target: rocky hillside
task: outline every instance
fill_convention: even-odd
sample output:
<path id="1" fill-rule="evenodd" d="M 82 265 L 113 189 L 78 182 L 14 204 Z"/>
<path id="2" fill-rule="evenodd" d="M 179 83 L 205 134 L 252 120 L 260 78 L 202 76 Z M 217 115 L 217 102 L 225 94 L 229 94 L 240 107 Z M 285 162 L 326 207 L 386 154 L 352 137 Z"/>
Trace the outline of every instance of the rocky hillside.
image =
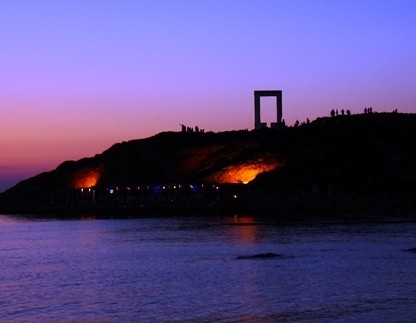
<path id="1" fill-rule="evenodd" d="M 397 210 L 401 212 L 414 212 L 416 188 L 416 147 L 414 140 L 416 133 L 416 114 L 380 113 L 319 118 L 309 124 L 275 130 L 267 129 L 252 131 L 235 131 L 219 133 L 193 133 L 171 132 L 161 133 L 150 138 L 119 143 L 98 155 L 76 161 L 66 161 L 54 170 L 23 181 L 0 195 L 0 211 L 19 210 L 18 205 L 28 205 L 38 197 L 52 197 L 65 190 L 94 187 L 124 187 L 158 183 L 244 183 L 244 200 L 237 206 L 238 210 L 273 212 L 284 209 L 289 212 L 330 209 L 332 203 L 335 211 L 366 207 L 366 210 Z M 285 205 L 279 202 L 279 198 L 286 200 Z M 333 201 L 336 196 L 336 202 L 328 202 L 328 196 Z"/>

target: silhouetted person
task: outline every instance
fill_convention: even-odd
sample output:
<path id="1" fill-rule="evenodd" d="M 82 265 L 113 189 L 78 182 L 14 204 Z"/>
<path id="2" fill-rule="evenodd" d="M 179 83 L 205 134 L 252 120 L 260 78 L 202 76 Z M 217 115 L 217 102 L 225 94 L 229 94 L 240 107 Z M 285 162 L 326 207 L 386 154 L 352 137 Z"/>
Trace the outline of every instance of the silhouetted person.
<path id="1" fill-rule="evenodd" d="M 186 126 L 182 124 L 180 124 L 181 126 L 182 132 L 186 132 Z"/>
<path id="2" fill-rule="evenodd" d="M 297 119 L 294 125 L 294 127 L 298 127 L 299 126 L 299 122 Z"/>
<path id="3" fill-rule="evenodd" d="M 281 122 L 282 127 L 283 127 L 287 126 L 285 125 L 285 121 L 283 118 Z"/>
<path id="4" fill-rule="evenodd" d="M 335 116 L 335 112 L 333 108 L 330 113 L 331 117 L 334 117 Z"/>
<path id="5" fill-rule="evenodd" d="M 367 108 L 364 108 L 364 112 L 366 115 L 368 111 Z"/>
<path id="6" fill-rule="evenodd" d="M 347 109 L 346 112 L 347 116 L 350 116 L 351 114 L 350 110 Z"/>
<path id="7" fill-rule="evenodd" d="M 338 116 L 338 109 L 336 109 L 336 116 Z"/>
<path id="8" fill-rule="evenodd" d="M 310 124 L 310 120 L 307 118 L 306 120 L 306 124 Z"/>
<path id="9" fill-rule="evenodd" d="M 343 115 L 344 115 L 345 112 L 343 108 L 341 111 L 342 116 Z"/>
<path id="10" fill-rule="evenodd" d="M 195 132 L 198 133 L 199 131 L 199 127 L 197 126 L 195 126 Z"/>

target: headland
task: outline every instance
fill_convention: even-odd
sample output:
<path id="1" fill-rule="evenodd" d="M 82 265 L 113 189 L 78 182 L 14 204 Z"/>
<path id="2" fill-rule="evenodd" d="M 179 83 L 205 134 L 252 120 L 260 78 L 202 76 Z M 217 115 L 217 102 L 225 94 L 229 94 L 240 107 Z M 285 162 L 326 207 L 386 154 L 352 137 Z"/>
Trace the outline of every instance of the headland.
<path id="1" fill-rule="evenodd" d="M 45 172 L 21 182 L 0 195 L 0 212 L 11 214 L 51 214 L 62 217 L 79 214 L 96 214 L 100 216 L 128 216 L 202 214 L 245 214 L 266 216 L 282 222 L 288 221 L 339 220 L 346 221 L 363 220 L 412 221 L 416 216 L 416 146 L 413 141 L 416 136 L 416 114 L 386 113 L 357 114 L 318 118 L 314 121 L 290 127 L 270 128 L 213 133 L 209 132 L 163 132 L 149 138 L 118 143 L 96 156 L 75 161 L 66 161 L 50 172 Z"/>

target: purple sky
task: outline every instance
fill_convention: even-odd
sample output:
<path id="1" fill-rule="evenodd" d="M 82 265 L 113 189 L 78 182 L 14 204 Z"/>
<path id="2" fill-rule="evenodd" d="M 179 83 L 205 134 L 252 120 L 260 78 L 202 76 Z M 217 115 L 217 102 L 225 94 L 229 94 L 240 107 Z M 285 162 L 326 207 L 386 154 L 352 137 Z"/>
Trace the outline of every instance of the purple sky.
<path id="1" fill-rule="evenodd" d="M 376 111 L 416 112 L 416 1 L 410 0 L 340 0 L 319 1 L 305 0 L 200 1 L 64 0 L 0 0 L 0 192 L 21 180 L 43 171 L 52 170 L 65 160 L 75 160 L 102 152 L 116 142 L 148 137 L 163 131 L 180 131 L 180 123 L 214 132 L 254 127 L 253 90 L 278 89 L 283 90 L 283 117 L 287 124 L 328 115 L 332 108 L 349 109 L 354 113 L 362 113 L 365 106 L 371 106 Z M 262 121 L 274 122 L 274 99 L 264 98 L 262 102 Z"/>

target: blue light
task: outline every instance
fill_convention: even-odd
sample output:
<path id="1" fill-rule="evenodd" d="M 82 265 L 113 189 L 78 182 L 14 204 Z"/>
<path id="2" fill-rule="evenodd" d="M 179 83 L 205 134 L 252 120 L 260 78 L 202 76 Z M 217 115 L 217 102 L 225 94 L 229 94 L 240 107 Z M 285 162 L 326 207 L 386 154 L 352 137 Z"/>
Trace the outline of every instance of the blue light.
<path id="1" fill-rule="evenodd" d="M 160 187 L 158 186 L 153 186 L 151 189 L 151 193 L 153 194 L 157 194 L 160 193 Z"/>

